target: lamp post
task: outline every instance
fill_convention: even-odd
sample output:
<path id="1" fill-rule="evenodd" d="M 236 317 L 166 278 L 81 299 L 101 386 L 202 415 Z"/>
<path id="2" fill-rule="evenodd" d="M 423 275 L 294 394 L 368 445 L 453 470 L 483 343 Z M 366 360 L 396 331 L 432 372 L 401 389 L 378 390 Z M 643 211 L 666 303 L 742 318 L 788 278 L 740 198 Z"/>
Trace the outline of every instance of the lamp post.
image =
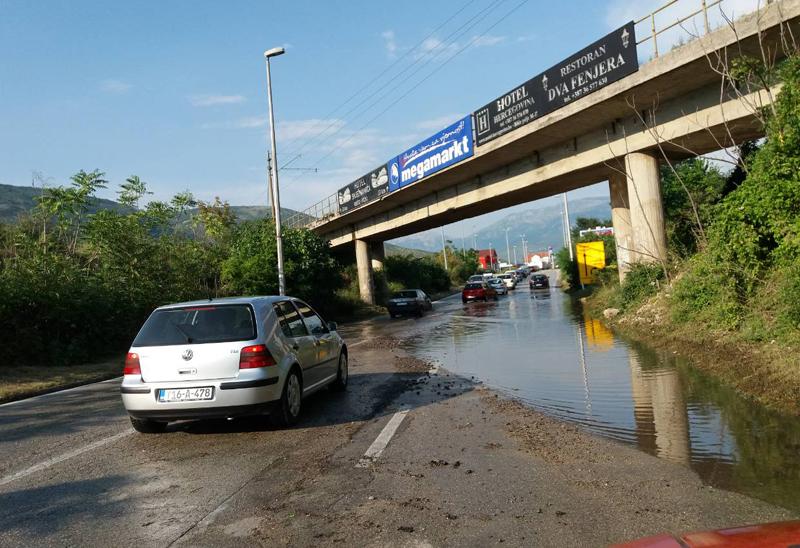
<path id="1" fill-rule="evenodd" d="M 489 242 L 489 252 L 490 270 L 494 272 L 494 265 L 492 249 L 492 244 L 493 243 Z"/>
<path id="2" fill-rule="evenodd" d="M 507 226 L 505 230 L 505 234 L 507 249 L 507 261 L 509 262 L 511 261 L 510 246 L 509 247 L 508 231 L 511 229 Z"/>
<path id="3" fill-rule="evenodd" d="M 264 51 L 266 67 L 271 146 L 271 157 L 269 165 L 269 191 L 276 231 L 276 236 L 279 296 L 285 295 L 284 260 L 283 254 L 279 191 L 276 146 L 276 138 L 271 83 L 270 58 L 281 55 L 286 52 L 281 46 Z"/>

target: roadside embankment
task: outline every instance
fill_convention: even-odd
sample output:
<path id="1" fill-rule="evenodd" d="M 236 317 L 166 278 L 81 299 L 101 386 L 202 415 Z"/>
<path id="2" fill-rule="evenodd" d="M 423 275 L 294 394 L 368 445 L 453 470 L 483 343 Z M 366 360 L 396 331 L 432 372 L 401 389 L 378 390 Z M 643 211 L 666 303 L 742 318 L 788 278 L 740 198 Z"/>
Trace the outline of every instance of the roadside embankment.
<path id="1" fill-rule="evenodd" d="M 712 375 L 744 396 L 783 413 L 800 415 L 800 356 L 795 347 L 783 340 L 756 341 L 747 339 L 742 333 L 710 328 L 702 323 L 690 321 L 676 321 L 669 286 L 665 286 L 655 295 L 622 311 L 615 307 L 614 293 L 618 288 L 604 288 L 581 300 L 591 316 L 599 319 L 621 336 L 642 342 L 652 347 L 664 349 L 687 359 L 693 366 Z"/>
<path id="2" fill-rule="evenodd" d="M 0 368 L 0 403 L 4 403 L 69 388 L 113 378 L 121 375 L 124 355 L 118 358 L 110 359 L 100 362 L 67 366 L 19 366 Z"/>

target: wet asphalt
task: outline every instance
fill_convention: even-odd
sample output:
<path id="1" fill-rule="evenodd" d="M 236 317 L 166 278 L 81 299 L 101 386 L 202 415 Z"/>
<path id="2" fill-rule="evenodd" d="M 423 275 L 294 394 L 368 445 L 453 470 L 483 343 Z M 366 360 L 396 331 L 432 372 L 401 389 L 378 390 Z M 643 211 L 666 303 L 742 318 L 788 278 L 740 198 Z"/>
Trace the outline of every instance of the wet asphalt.
<path id="1" fill-rule="evenodd" d="M 321 392 L 305 400 L 302 422 L 287 431 L 273 428 L 265 418 L 174 423 L 164 435 L 138 435 L 130 427 L 118 393 L 118 379 L 0 407 L 0 546 L 130 545 L 145 546 L 359 545 L 372 546 L 600 545 L 662 531 L 705 528 L 794 517 L 791 512 L 736 494 L 708 488 L 689 469 L 590 435 L 532 411 L 504 406 L 496 395 L 471 379 L 440 372 L 410 355 L 402 346 L 445 324 L 451 315 L 465 312 L 457 295 L 440 302 L 423 319 L 377 319 L 341 327 L 341 333 L 351 348 L 351 383 L 346 393 Z M 406 415 L 378 459 L 364 461 L 364 455 L 398 411 Z"/>

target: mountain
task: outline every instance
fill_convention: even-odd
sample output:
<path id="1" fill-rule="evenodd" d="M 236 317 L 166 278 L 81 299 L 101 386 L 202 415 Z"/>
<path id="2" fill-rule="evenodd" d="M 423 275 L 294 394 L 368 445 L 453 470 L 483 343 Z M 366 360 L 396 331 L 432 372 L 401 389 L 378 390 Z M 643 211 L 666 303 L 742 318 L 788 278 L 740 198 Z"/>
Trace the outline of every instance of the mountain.
<path id="1" fill-rule="evenodd" d="M 428 257 L 436 255 L 438 253 L 424 250 L 404 247 L 386 242 L 384 245 L 384 251 L 386 256 L 401 255 L 410 255 L 414 257 Z"/>
<path id="2" fill-rule="evenodd" d="M 42 189 L 34 187 L 0 184 L 0 222 L 9 223 L 13 223 L 17 221 L 20 215 L 32 210 L 36 205 L 35 199 L 41 195 Z M 89 213 L 94 213 L 101 210 L 108 209 L 112 209 L 120 211 L 125 211 L 127 207 L 114 201 L 100 198 L 93 198 L 89 208 Z"/>
<path id="3" fill-rule="evenodd" d="M 521 234 L 525 235 L 528 242 L 527 246 L 530 251 L 546 250 L 549 245 L 557 250 L 563 247 L 562 213 L 560 205 L 555 204 L 536 207 L 521 211 L 514 212 L 477 231 L 476 239 L 478 248 L 485 249 L 491 245 L 504 260 L 506 253 L 505 228 L 509 227 L 509 245 L 517 247 L 518 260 L 521 256 Z M 593 217 L 601 219 L 609 219 L 611 215 L 609 199 L 601 196 L 572 199 L 569 204 L 571 225 L 579 217 Z M 441 234 L 438 228 L 414 235 L 393 240 L 392 243 L 400 246 L 435 252 L 441 250 Z M 462 234 L 447 234 L 446 239 L 451 240 L 456 248 L 460 248 L 462 244 Z M 464 244 L 468 249 L 474 245 L 472 235 L 465 235 Z"/>
<path id="4" fill-rule="evenodd" d="M 28 212 L 34 208 L 36 204 L 35 198 L 41 195 L 42 189 L 34 187 L 0 184 L 0 222 L 13 223 L 17 221 L 20 215 Z M 230 206 L 239 221 L 253 220 L 271 216 L 271 210 L 265 206 Z M 129 211 L 127 207 L 115 201 L 101 198 L 92 198 L 88 213 L 94 213 L 101 210 L 110 209 L 120 211 Z M 287 208 L 281 208 L 282 221 L 288 218 L 300 212 Z"/>

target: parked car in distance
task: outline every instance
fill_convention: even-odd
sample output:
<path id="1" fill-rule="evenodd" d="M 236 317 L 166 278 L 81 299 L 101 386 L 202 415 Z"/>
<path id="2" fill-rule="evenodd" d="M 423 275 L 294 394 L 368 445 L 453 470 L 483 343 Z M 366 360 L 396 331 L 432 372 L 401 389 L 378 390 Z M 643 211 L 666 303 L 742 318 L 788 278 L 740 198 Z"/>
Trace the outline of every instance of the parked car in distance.
<path id="1" fill-rule="evenodd" d="M 491 278 L 486 282 L 490 286 L 496 291 L 498 295 L 504 295 L 508 294 L 508 290 L 505 285 L 503 281 L 498 278 Z"/>
<path id="2" fill-rule="evenodd" d="M 468 302 L 480 300 L 483 301 L 487 301 L 491 299 L 497 300 L 497 292 L 485 282 L 468 282 L 462 290 L 462 302 L 466 304 Z"/>
<path id="3" fill-rule="evenodd" d="M 549 279 L 547 275 L 543 274 L 532 274 L 529 281 L 529 285 L 530 289 L 549 289 Z"/>
<path id="4" fill-rule="evenodd" d="M 473 283 L 477 282 L 478 283 L 483 282 L 485 278 L 482 274 L 477 274 L 479 275 L 473 275 L 468 278 L 467 282 L 469 283 Z"/>
<path id="5" fill-rule="evenodd" d="M 517 282 L 516 277 L 511 274 L 501 274 L 497 276 L 506 286 L 508 290 L 512 290 L 516 288 Z"/>
<path id="6" fill-rule="evenodd" d="M 407 289 L 394 293 L 387 303 L 388 312 L 392 318 L 403 315 L 411 315 L 422 316 L 425 311 L 432 310 L 432 303 L 429 297 L 421 289 Z"/>
<path id="7" fill-rule="evenodd" d="M 134 340 L 126 358 L 121 386 L 122 401 L 135 430 L 145 433 L 162 433 L 170 421 L 190 419 L 227 418 L 244 415 L 269 414 L 275 423 L 284 426 L 294 424 L 300 415 L 303 398 L 327 386 L 344 391 L 348 378 L 348 352 L 334 322 L 326 322 L 305 302 L 286 296 L 259 296 L 218 299 L 165 305 L 155 309 L 145 322 Z"/>

